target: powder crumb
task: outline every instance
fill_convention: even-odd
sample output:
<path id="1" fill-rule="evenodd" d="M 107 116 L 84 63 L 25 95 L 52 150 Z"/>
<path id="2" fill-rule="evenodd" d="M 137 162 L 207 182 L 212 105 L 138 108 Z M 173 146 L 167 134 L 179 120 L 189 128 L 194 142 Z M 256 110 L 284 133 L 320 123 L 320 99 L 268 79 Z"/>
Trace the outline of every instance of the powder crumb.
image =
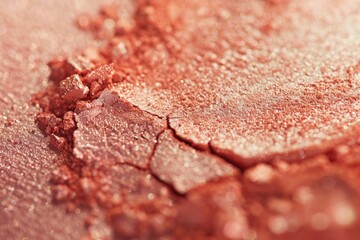
<path id="1" fill-rule="evenodd" d="M 71 75 L 73 76 L 68 77 L 60 82 L 60 91 L 64 99 L 70 101 L 77 101 L 82 99 L 86 97 L 88 92 L 89 92 L 89 88 L 86 86 L 84 86 L 80 77 L 78 74 Z"/>

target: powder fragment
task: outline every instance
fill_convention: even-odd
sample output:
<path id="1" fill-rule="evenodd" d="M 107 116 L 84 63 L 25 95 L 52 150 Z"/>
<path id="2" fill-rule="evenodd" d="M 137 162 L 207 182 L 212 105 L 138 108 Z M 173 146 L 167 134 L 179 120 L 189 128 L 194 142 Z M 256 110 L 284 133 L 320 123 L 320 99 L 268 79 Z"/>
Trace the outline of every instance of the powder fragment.
<path id="1" fill-rule="evenodd" d="M 65 113 L 63 119 L 63 128 L 66 132 L 67 131 L 74 129 L 76 127 L 75 120 L 74 112 L 70 111 L 69 111 Z"/>
<path id="2" fill-rule="evenodd" d="M 50 146 L 55 148 L 55 149 L 59 150 L 63 149 L 66 143 L 66 139 L 64 137 L 60 137 L 54 134 L 51 134 L 50 137 Z"/>
<path id="3" fill-rule="evenodd" d="M 104 90 L 98 99 L 91 103 L 90 107 L 77 115 L 76 120 L 78 129 L 74 132 L 74 152 L 77 157 L 89 163 L 96 162 L 100 163 L 104 161 L 108 163 L 130 163 L 142 168 L 146 168 L 152 151 L 155 145 L 157 136 L 165 127 L 165 121 L 153 116 L 134 107 L 125 100 L 119 97 L 116 93 L 112 93 L 108 90 Z M 151 137 L 148 140 L 141 137 L 146 131 Z"/>
<path id="4" fill-rule="evenodd" d="M 86 97 L 87 93 L 89 92 L 89 88 L 86 86 L 84 86 L 79 75 L 77 74 L 71 75 L 73 76 L 68 77 L 60 82 L 60 91 L 64 99 L 70 101 L 77 101 Z"/>
<path id="5" fill-rule="evenodd" d="M 81 56 L 77 56 L 75 57 L 70 57 L 66 59 L 65 64 L 66 72 L 68 75 L 77 74 L 83 75 L 84 74 L 88 72 L 95 67 L 94 66 L 87 58 Z"/>
<path id="6" fill-rule="evenodd" d="M 150 165 L 151 171 L 162 180 L 170 184 L 180 193 L 185 193 L 194 188 L 213 180 L 217 180 L 223 177 L 235 176 L 237 172 L 235 168 L 225 162 L 221 159 L 209 153 L 197 151 L 191 147 L 179 141 L 173 136 L 171 131 L 167 130 L 159 136 L 158 143 Z"/>

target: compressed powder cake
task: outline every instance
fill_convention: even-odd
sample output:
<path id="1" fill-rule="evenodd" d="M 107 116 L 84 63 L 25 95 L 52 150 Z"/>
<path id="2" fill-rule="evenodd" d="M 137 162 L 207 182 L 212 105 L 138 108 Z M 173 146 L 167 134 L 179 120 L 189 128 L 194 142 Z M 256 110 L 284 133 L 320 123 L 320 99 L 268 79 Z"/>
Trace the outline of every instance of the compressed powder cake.
<path id="1" fill-rule="evenodd" d="M 234 1 L 209 0 L 191 1 L 136 0 L 116 1 L 111 4 L 63 1 L 51 7 L 20 1 L 13 4 L 0 4 L 4 12 L 0 27 L 0 47 L 4 60 L 0 67 L 0 171 L 0 204 L 0 239 L 169 239 L 358 239 L 360 235 L 359 175 L 360 51 L 360 4 L 355 0 L 326 0 L 312 1 L 274 0 Z M 26 18 L 15 19 L 13 12 L 23 13 Z"/>

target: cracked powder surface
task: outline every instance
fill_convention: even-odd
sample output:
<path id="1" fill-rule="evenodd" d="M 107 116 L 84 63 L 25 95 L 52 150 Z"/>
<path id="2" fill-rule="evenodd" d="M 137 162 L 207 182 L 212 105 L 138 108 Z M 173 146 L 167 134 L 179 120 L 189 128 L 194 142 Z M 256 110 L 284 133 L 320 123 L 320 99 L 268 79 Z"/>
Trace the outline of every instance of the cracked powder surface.
<path id="1" fill-rule="evenodd" d="M 77 225 L 81 225 L 81 216 L 86 216 L 85 223 L 86 233 L 68 226 L 66 232 L 72 232 L 71 239 L 81 235 L 90 239 L 287 239 L 356 239 L 360 223 L 358 217 L 359 207 L 355 199 L 359 197 L 357 167 L 358 163 L 360 62 L 359 41 L 360 4 L 354 0 L 308 1 L 210 1 L 140 0 L 103 5 L 97 15 L 81 14 L 76 22 L 81 29 L 89 31 L 98 39 L 93 46 L 73 53 L 67 58 L 59 57 L 49 62 L 51 82 L 45 90 L 34 95 L 33 100 L 43 111 L 36 116 L 36 123 L 49 138 L 50 146 L 57 154 L 56 166 L 51 178 L 53 202 L 63 206 L 77 219 Z M 6 238 L 16 236 L 13 226 L 19 226 L 18 219 L 10 225 L 6 219 L 4 231 L 0 233 Z M 14 208 L 17 198 L 11 197 L 14 201 L 2 201 L 6 211 L 4 216 L 13 216 L 9 207 Z M 18 141 L 13 133 L 10 140 L 21 149 L 29 148 L 29 141 Z M 40 223 L 47 220 L 46 216 L 37 213 L 35 220 Z M 47 237 L 34 230 L 28 236 Z M 33 155 L 35 160 L 40 160 L 40 151 L 36 150 Z M 56 230 L 54 237 L 61 239 L 61 231 Z M 9 118 L 4 126 L 11 126 L 12 122 Z M 61 218 L 61 214 L 48 219 Z"/>

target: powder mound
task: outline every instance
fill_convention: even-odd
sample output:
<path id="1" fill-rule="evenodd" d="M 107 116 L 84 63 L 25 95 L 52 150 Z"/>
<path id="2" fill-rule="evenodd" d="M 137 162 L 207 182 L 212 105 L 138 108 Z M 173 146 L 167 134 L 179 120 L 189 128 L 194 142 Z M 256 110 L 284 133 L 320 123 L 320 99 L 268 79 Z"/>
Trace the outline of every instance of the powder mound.
<path id="1" fill-rule="evenodd" d="M 199 148 L 212 150 L 237 165 L 244 168 L 263 162 L 268 162 L 278 158 L 296 161 L 327 151 L 339 144 L 348 142 L 359 135 L 360 94 L 358 90 L 360 86 L 357 67 L 360 59 L 357 49 L 360 43 L 359 29 L 352 27 L 359 21 L 359 16 L 349 9 L 359 9 L 359 5 L 349 1 L 341 6 L 334 2 L 330 5 L 325 1 L 310 2 L 282 1 L 232 1 L 224 3 L 220 1 L 182 1 L 182 5 L 176 1 L 146 1 L 149 8 L 143 8 L 138 13 L 141 24 L 145 22 L 150 26 L 139 29 L 137 27 L 128 39 L 134 51 L 129 61 L 137 63 L 126 67 L 140 74 L 132 74 L 131 78 L 118 83 L 114 86 L 122 97 L 142 109 L 162 117 L 169 116 L 170 127 L 175 130 L 177 136 Z M 176 18 L 176 11 L 164 21 L 160 21 L 173 7 L 182 13 Z M 324 15 L 320 15 L 313 9 L 322 9 Z M 177 19 L 176 27 L 172 27 L 172 18 Z M 120 70 L 123 66 L 121 60 L 118 65 Z"/>

